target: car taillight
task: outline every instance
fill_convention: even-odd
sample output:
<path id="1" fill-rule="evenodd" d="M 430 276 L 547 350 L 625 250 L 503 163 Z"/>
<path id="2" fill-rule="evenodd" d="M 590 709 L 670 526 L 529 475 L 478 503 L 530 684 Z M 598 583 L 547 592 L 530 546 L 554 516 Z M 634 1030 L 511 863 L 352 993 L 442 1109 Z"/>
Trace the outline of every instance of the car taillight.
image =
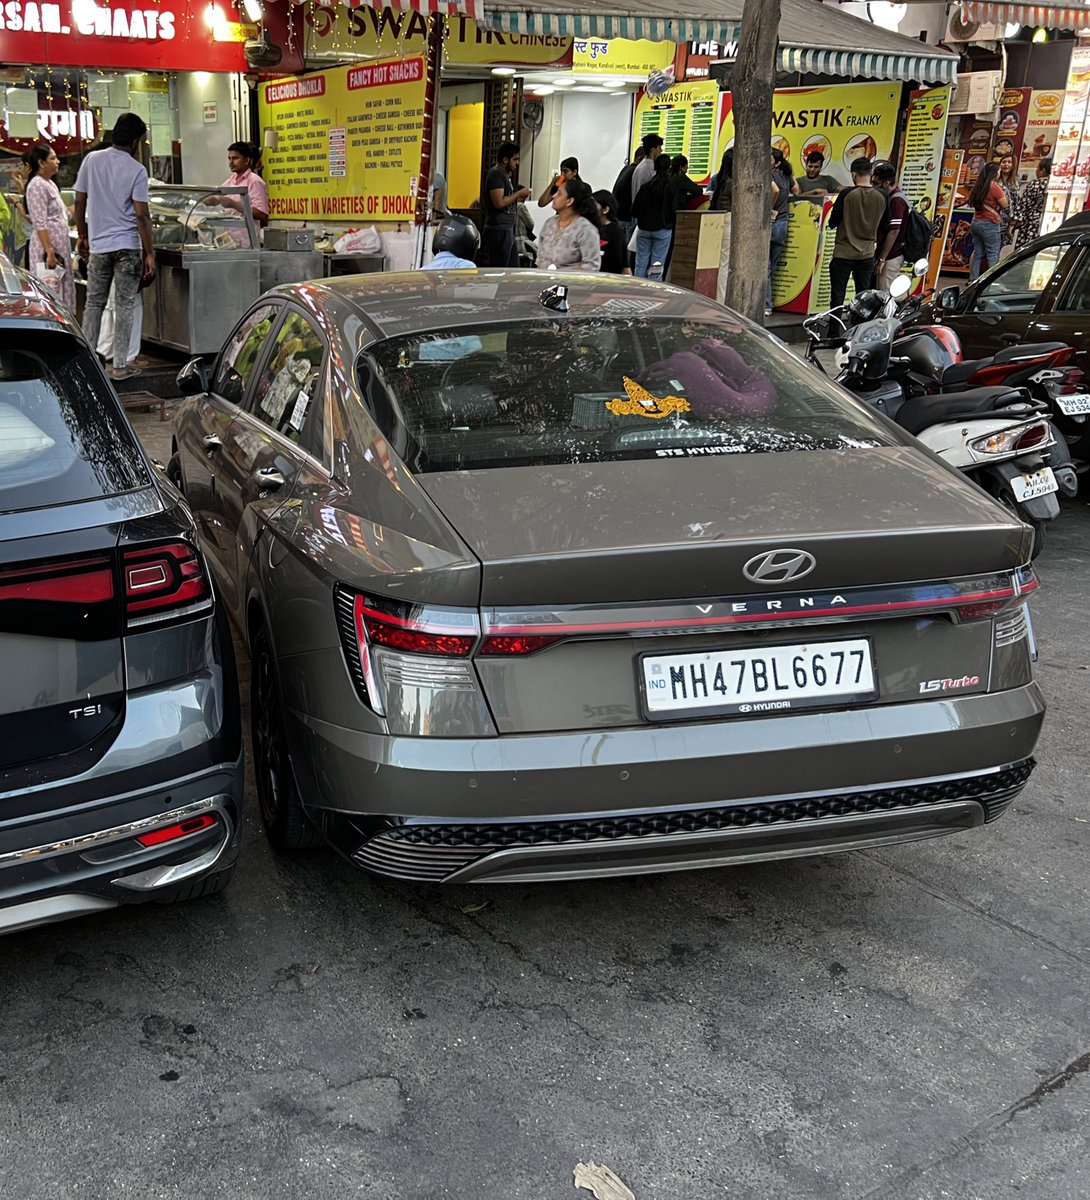
<path id="1" fill-rule="evenodd" d="M 205 813 L 187 819 L 137 836 L 136 840 L 145 847 L 152 847 L 183 838 L 210 828 L 216 824 L 217 819 L 213 814 Z"/>
<path id="2" fill-rule="evenodd" d="M 138 623 L 209 600 L 210 591 L 202 562 L 195 548 L 183 541 L 124 551 L 122 560 L 126 614 Z"/>
<path id="3" fill-rule="evenodd" d="M 476 611 L 437 608 L 359 595 L 355 597 L 354 612 L 357 633 L 362 643 L 385 647 L 405 653 L 468 658 L 477 642 L 480 629 Z"/>
<path id="4" fill-rule="evenodd" d="M 0 601 L 40 601 L 73 604 L 97 604 L 114 599 L 114 579 L 109 557 L 101 554 L 87 558 L 9 568 L 0 571 Z"/>
<path id="5" fill-rule="evenodd" d="M 478 651 L 478 656 L 527 656 L 554 644 L 562 639 L 560 635 L 519 635 L 515 636 L 497 635 L 484 636 Z"/>

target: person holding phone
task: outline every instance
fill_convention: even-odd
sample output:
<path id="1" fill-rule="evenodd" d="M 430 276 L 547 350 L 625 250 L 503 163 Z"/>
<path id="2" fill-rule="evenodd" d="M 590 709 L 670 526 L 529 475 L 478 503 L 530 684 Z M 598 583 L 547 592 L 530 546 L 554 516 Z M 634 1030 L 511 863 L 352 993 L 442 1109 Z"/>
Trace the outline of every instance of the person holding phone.
<path id="1" fill-rule="evenodd" d="M 148 194 L 148 174 L 137 155 L 148 129 L 139 114 L 123 113 L 116 122 L 109 147 L 91 153 L 83 160 L 75 184 L 76 200 L 77 254 L 88 263 L 88 286 L 82 329 L 91 346 L 96 346 L 111 284 L 115 286 L 116 312 L 111 379 L 124 380 L 141 372 L 129 358 L 132 325 L 141 287 L 148 285 L 156 277 Z"/>
<path id="2" fill-rule="evenodd" d="M 561 184 L 579 178 L 579 167 L 578 160 L 574 157 L 569 157 L 561 161 L 559 169 L 554 175 L 553 179 L 542 192 L 538 200 L 538 208 L 544 208 L 550 205 Z"/>

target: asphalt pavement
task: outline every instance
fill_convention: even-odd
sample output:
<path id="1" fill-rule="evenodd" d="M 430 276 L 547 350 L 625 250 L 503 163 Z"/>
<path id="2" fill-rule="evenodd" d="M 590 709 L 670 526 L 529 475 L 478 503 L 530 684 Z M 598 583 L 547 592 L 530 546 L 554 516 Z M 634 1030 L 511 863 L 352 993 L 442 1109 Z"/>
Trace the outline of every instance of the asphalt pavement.
<path id="1" fill-rule="evenodd" d="M 1090 505 L 1069 501 L 1038 567 L 1044 584 L 1033 605 L 1049 712 L 1032 783 L 1000 822 L 972 833 L 906 846 L 777 864 L 574 884 L 456 888 L 408 886 L 367 876 L 326 852 L 278 857 L 265 844 L 251 788 L 240 870 L 224 895 L 188 905 L 120 910 L 3 939 L 0 978 L 0 1197 L 372 1197 L 384 1200 L 542 1200 L 575 1195 L 572 1170 L 582 1160 L 608 1165 L 640 1200 L 839 1197 L 1080 1198 L 1090 1195 L 1090 920 L 1088 753 Z M 170 428 L 142 415 L 135 423 L 151 446 Z"/>

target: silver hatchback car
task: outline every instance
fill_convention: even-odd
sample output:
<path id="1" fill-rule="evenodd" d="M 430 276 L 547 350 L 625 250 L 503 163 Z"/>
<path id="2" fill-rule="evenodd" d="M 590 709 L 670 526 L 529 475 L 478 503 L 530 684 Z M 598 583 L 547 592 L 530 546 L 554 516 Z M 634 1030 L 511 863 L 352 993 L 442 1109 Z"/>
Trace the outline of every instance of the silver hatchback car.
<path id="1" fill-rule="evenodd" d="M 253 753 L 263 818 L 274 844 L 287 849 L 325 839 L 366 869 L 410 880 L 520 880 L 665 870 L 839 850 L 963 830 L 998 817 L 1028 779 L 1045 705 L 1032 677 L 1030 533 L 1019 521 L 905 435 L 798 361 L 762 331 L 707 300 L 678 288 L 631 279 L 480 270 L 368 276 L 282 287 L 260 299 L 230 337 L 209 376 L 199 361 L 185 368 L 172 471 L 189 499 L 221 588 L 253 650 Z"/>

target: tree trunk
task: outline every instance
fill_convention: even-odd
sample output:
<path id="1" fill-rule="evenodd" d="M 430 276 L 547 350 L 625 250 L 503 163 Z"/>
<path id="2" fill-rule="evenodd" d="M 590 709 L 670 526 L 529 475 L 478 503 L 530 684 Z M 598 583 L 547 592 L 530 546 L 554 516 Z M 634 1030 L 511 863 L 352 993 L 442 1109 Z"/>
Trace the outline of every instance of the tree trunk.
<path id="1" fill-rule="evenodd" d="M 735 129 L 730 259 L 726 296 L 727 304 L 749 318 L 760 320 L 765 308 L 771 221 L 769 153 L 772 133 L 772 110 L 781 0 L 745 0 L 737 59 L 730 77 Z"/>

